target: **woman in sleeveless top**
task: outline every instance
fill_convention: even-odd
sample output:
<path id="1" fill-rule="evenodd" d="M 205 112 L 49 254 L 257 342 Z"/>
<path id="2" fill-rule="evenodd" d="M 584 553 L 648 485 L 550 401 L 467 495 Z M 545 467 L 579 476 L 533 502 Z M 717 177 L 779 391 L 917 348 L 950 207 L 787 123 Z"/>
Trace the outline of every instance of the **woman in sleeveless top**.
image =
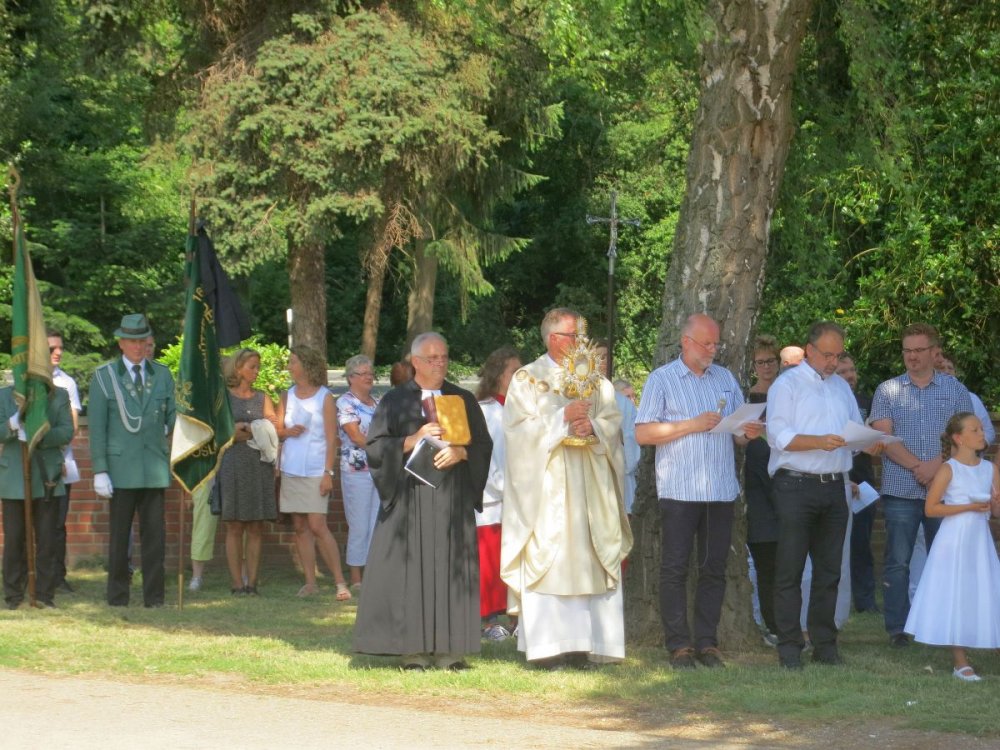
<path id="1" fill-rule="evenodd" d="M 231 580 L 231 594 L 256 595 L 264 522 L 277 518 L 274 488 L 274 462 L 263 461 L 260 449 L 251 446 L 251 423 L 257 420 L 267 420 L 276 426 L 276 416 L 273 404 L 267 394 L 252 387 L 259 374 L 261 361 L 259 353 L 252 349 L 240 349 L 226 363 L 226 376 L 228 396 L 235 426 L 234 443 L 224 454 L 219 475 L 222 504 L 222 519 L 226 524 L 226 554 Z"/>
<path id="2" fill-rule="evenodd" d="M 333 486 L 338 443 L 336 411 L 332 394 L 326 386 L 326 367 L 321 355 L 307 347 L 293 347 L 287 367 L 294 384 L 282 396 L 278 411 L 279 437 L 282 441 L 280 502 L 282 512 L 291 514 L 300 560 L 305 574 L 305 583 L 297 595 L 308 596 L 319 592 L 316 582 L 316 548 L 332 573 L 336 585 L 338 602 L 350 599 L 351 594 L 343 575 L 339 548 L 327 524 L 327 509 Z"/>

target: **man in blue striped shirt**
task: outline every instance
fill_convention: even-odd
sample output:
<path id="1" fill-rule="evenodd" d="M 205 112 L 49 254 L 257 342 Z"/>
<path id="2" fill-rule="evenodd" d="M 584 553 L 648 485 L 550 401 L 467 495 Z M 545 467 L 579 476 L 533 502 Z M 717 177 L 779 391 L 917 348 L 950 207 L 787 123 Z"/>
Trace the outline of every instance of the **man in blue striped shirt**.
<path id="1" fill-rule="evenodd" d="M 736 475 L 732 434 L 708 434 L 725 417 L 745 402 L 735 377 L 726 369 L 713 363 L 720 346 L 720 326 L 706 314 L 690 315 L 681 332 L 681 357 L 653 371 L 644 388 L 636 422 L 636 441 L 641 445 L 656 445 L 656 479 L 662 519 L 660 590 L 661 615 L 666 643 L 674 668 L 694 668 L 697 661 L 708 667 L 723 666 L 716 636 L 725 588 L 725 570 L 731 535 L 734 500 L 741 492 Z M 696 537 L 698 548 L 698 581 L 695 599 L 693 634 L 688 626 L 686 588 L 690 553 Z M 758 422 L 746 426 L 745 438 L 753 439 L 761 433 L 762 425 Z"/>
<path id="2" fill-rule="evenodd" d="M 903 631 L 909 611 L 909 569 L 918 527 L 923 524 L 927 550 L 931 545 L 941 519 L 928 517 L 923 513 L 927 487 L 942 464 L 940 437 L 948 421 L 955 413 L 972 410 L 972 403 L 967 389 L 954 377 L 935 371 L 934 365 L 939 346 L 938 332 L 932 325 L 917 323 L 903 329 L 902 350 L 906 373 L 879 385 L 874 394 L 870 417 L 874 428 L 902 438 L 903 443 L 894 443 L 886 447 L 883 467 L 881 491 L 887 536 L 884 573 L 884 618 L 891 645 L 901 647 L 909 646 L 909 638 Z"/>

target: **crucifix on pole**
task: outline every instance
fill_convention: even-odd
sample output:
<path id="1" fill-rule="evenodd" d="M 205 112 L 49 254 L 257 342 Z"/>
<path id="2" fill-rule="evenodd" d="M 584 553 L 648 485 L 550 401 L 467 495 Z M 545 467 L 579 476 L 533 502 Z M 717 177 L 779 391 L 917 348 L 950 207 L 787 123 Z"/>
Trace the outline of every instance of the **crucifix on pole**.
<path id="1" fill-rule="evenodd" d="M 615 320 L 615 266 L 617 258 L 617 250 L 618 228 L 619 224 L 637 227 L 641 226 L 641 221 L 637 219 L 620 219 L 617 212 L 617 190 L 612 190 L 610 196 L 611 208 L 609 217 L 602 217 L 587 215 L 586 220 L 588 224 L 603 223 L 610 225 L 610 242 L 607 254 L 608 260 L 607 317 L 608 332 L 607 361 L 607 376 L 610 380 L 613 376 L 613 363 Z"/>

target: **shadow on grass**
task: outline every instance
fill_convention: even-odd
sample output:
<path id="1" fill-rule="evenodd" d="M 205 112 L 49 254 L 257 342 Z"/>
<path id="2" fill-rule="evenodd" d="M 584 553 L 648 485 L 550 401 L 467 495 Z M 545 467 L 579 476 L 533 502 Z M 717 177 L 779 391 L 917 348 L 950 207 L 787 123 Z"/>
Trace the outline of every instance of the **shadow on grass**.
<path id="1" fill-rule="evenodd" d="M 211 570 L 201 592 L 185 593 L 183 609 L 177 609 L 177 580 L 168 576 L 167 607 L 144 610 L 138 579 L 133 587 L 133 605 L 117 610 L 104 605 L 104 572 L 95 568 L 70 573 L 78 593 L 58 596 L 58 611 L 2 613 L 0 622 L 43 617 L 59 630 L 40 645 L 9 643 L 0 650 L 6 666 L 32 666 L 40 651 L 52 651 L 58 664 L 58 639 L 78 636 L 96 649 L 97 634 L 115 634 L 98 661 L 80 660 L 79 671 L 177 675 L 226 674 L 263 684 L 297 686 L 344 684 L 360 694 L 392 692 L 448 701 L 504 701 L 533 711 L 544 699 L 546 707 L 577 705 L 599 720 L 615 722 L 635 731 L 649 731 L 696 722 L 705 737 L 732 738 L 736 727 L 760 727 L 758 734 L 828 725 L 863 733 L 865 725 L 899 727 L 1000 737 L 1000 654 L 974 651 L 971 658 L 985 682 L 969 686 L 951 678 L 948 650 L 914 645 L 902 651 L 889 648 L 879 615 L 854 615 L 841 634 L 841 651 L 848 665 L 837 668 L 806 663 L 804 671 L 792 674 L 778 667 L 775 651 L 765 648 L 727 655 L 726 669 L 672 672 L 662 649 L 630 645 L 625 663 L 589 672 L 550 673 L 528 667 L 513 641 L 483 643 L 483 653 L 468 660 L 474 668 L 466 672 L 402 673 L 397 658 L 353 654 L 351 640 L 357 601 L 335 602 L 332 582 L 322 581 L 319 596 L 297 598 L 301 580 L 294 572 L 266 572 L 259 585 L 260 597 L 230 596 L 226 574 Z"/>

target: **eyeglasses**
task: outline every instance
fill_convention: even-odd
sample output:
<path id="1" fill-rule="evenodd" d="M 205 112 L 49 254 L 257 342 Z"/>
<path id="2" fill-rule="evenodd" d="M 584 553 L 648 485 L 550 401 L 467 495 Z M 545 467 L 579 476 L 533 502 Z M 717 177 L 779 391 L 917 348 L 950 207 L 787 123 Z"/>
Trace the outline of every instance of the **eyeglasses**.
<path id="1" fill-rule="evenodd" d="M 430 356 L 414 355 L 419 359 L 423 360 L 429 364 L 437 365 L 446 363 L 450 357 L 447 355 L 434 355 Z"/>
<path id="2" fill-rule="evenodd" d="M 837 360 L 838 361 L 843 357 L 844 353 L 843 351 L 839 352 L 824 352 L 816 347 L 814 346 L 815 351 L 821 356 L 824 360 L 829 361 Z"/>
<path id="3" fill-rule="evenodd" d="M 352 373 L 349 377 L 359 376 L 364 377 L 374 377 L 373 371 L 356 371 Z"/>
<path id="4" fill-rule="evenodd" d="M 902 348 L 902 352 L 904 355 L 917 354 L 922 354 L 932 349 L 934 347 L 928 346 L 926 347 L 906 348 Z"/>
<path id="5" fill-rule="evenodd" d="M 752 360 L 754 365 L 763 367 L 764 366 L 776 365 L 779 361 L 779 359 L 775 357 L 770 358 L 756 359 Z"/>
<path id="6" fill-rule="evenodd" d="M 578 333 L 567 333 L 555 331 L 551 335 L 563 336 L 575 339 L 578 337 Z"/>
<path id="7" fill-rule="evenodd" d="M 684 336 L 694 343 L 706 351 L 717 351 L 722 347 L 721 342 L 717 342 L 703 343 L 697 340 L 690 336 Z"/>

